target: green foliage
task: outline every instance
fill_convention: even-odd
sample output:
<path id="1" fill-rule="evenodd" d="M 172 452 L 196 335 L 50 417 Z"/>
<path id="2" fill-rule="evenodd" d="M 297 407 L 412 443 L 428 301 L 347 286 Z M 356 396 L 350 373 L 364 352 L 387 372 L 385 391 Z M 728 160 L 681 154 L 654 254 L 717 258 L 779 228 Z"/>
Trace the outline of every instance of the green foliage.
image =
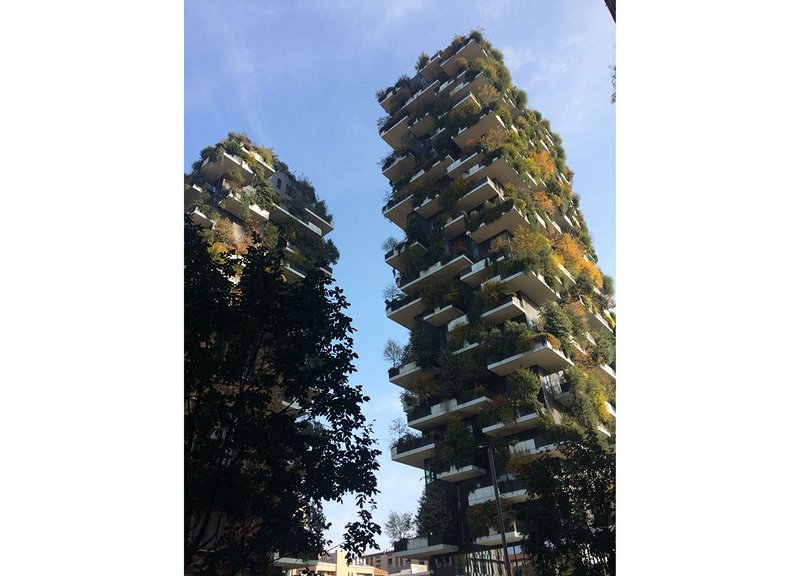
<path id="1" fill-rule="evenodd" d="M 482 284 L 479 291 L 480 301 L 483 307 L 487 308 L 495 306 L 506 296 L 508 295 L 508 291 L 504 283 L 496 280 L 490 280 Z"/>
<path id="2" fill-rule="evenodd" d="M 502 329 L 496 328 L 491 329 L 488 334 L 485 342 L 487 359 L 491 361 L 495 361 L 512 356 L 521 352 L 531 350 L 541 334 L 529 328 L 526 324 L 512 321 L 508 321 L 503 325 Z"/>
<path id="3" fill-rule="evenodd" d="M 561 307 L 552 302 L 545 305 L 541 308 L 541 314 L 543 322 L 543 330 L 555 336 L 561 343 L 561 350 L 569 357 L 572 347 L 572 323 L 569 316 Z"/>
<path id="4" fill-rule="evenodd" d="M 455 508 L 454 504 L 445 492 L 443 488 L 435 484 L 429 484 L 420 499 L 416 519 L 417 536 L 422 537 L 432 537 L 439 536 L 445 538 L 452 538 L 456 524 L 453 512 Z"/>
<path id="5" fill-rule="evenodd" d="M 591 356 L 594 363 L 599 364 L 615 365 L 615 337 L 604 332 L 596 337 L 596 345 L 593 347 Z"/>
<path id="6" fill-rule="evenodd" d="M 519 507 L 518 518 L 525 520 L 523 550 L 531 558 L 534 576 L 572 575 L 577 576 L 604 576 L 615 572 L 615 455 L 606 451 L 590 437 L 586 436 L 571 441 L 561 448 L 566 458 L 544 458 L 527 463 L 518 473 L 529 494 L 538 494 L 538 498 L 527 501 Z"/>
<path id="7" fill-rule="evenodd" d="M 381 530 L 370 518 L 377 488 L 375 474 L 379 452 L 360 406 L 367 400 L 360 386 L 348 383 L 348 375 L 354 373 L 351 320 L 342 313 L 348 305 L 340 289 L 329 287 L 330 281 L 317 272 L 291 285 L 282 276 L 284 240 L 272 251 L 255 234 L 247 251 L 241 256 L 242 272 L 237 285 L 227 279 L 236 272 L 231 254 L 222 251 L 212 260 L 209 246 L 199 238 L 195 227 L 186 225 L 184 249 L 184 323 L 185 559 L 188 571 L 199 574 L 231 573 L 243 568 L 249 573 L 270 572 L 276 553 L 306 557 L 326 549 L 324 518 L 317 512 L 319 502 L 339 499 L 348 492 L 356 495 L 359 519 L 346 526 L 344 548 L 356 555 L 376 545 L 373 535 Z M 302 409 L 303 421 L 288 412 L 283 397 Z M 222 521 L 221 540 L 211 541 Z M 200 552 L 213 546 L 214 554 Z"/>
<path id="8" fill-rule="evenodd" d="M 430 59 L 429 55 L 425 52 L 421 52 L 418 58 L 415 68 L 417 72 L 423 69 L 428 63 Z"/>
<path id="9" fill-rule="evenodd" d="M 425 368 L 433 366 L 437 363 L 438 355 L 438 346 L 435 338 L 424 323 L 418 322 L 410 333 L 410 338 L 408 348 L 408 356 L 416 362 L 418 366 Z"/>
<path id="10" fill-rule="evenodd" d="M 431 462 L 433 469 L 439 473 L 447 471 L 452 467 L 458 468 L 475 463 L 479 452 L 477 445 L 477 441 L 460 418 L 454 417 L 448 425 L 442 438 L 436 442 Z"/>

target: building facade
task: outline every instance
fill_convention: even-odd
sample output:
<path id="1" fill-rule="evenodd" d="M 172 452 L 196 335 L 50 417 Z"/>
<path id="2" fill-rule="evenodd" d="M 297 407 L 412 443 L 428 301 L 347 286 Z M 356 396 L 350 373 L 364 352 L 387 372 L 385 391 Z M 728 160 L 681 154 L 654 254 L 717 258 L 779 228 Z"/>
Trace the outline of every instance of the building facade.
<path id="1" fill-rule="evenodd" d="M 390 549 L 375 553 L 362 556 L 363 562 L 368 565 L 385 570 L 390 574 L 402 573 L 417 574 L 427 572 L 427 561 L 403 556 L 394 556 L 394 550 Z"/>
<path id="2" fill-rule="evenodd" d="M 512 548 L 522 540 L 520 521 L 515 520 L 515 507 L 529 498 L 514 471 L 531 459 L 557 455 L 564 426 L 593 433 L 603 442 L 614 442 L 615 327 L 612 280 L 600 272 L 560 139 L 540 113 L 527 107 L 527 94 L 513 86 L 501 53 L 475 31 L 433 55 L 421 54 L 413 78 L 405 75 L 376 96 L 386 115 L 379 124 L 380 136 L 393 150 L 383 160 L 383 173 L 392 185 L 382 214 L 401 229 L 405 237 L 387 240 L 386 263 L 392 267 L 395 282 L 386 301 L 386 315 L 411 331 L 408 343 L 389 372 L 390 382 L 402 389 L 401 398 L 409 429 L 393 441 L 392 460 L 419 469 L 427 484 L 419 513 L 420 537 L 395 544 L 394 557 L 427 559 L 435 576 L 462 574 L 504 574 L 502 541 Z M 500 495 L 503 523 L 497 521 L 495 493 Z"/>
<path id="3" fill-rule="evenodd" d="M 333 230 L 333 223 L 324 201 L 318 199 L 313 186 L 306 179 L 296 177 L 285 163 L 281 162 L 272 150 L 254 145 L 245 134 L 230 133 L 227 139 L 203 150 L 191 173 L 185 176 L 184 191 L 184 210 L 193 223 L 204 229 L 213 251 L 233 250 L 240 254 L 246 250 L 252 229 L 256 230 L 269 242 L 275 242 L 279 231 L 287 235 L 288 243 L 285 249 L 286 259 L 283 269 L 286 279 L 291 282 L 301 279 L 313 268 L 317 268 L 330 277 L 332 273 L 331 265 L 338 261 L 338 253 L 332 242 L 323 238 Z"/>

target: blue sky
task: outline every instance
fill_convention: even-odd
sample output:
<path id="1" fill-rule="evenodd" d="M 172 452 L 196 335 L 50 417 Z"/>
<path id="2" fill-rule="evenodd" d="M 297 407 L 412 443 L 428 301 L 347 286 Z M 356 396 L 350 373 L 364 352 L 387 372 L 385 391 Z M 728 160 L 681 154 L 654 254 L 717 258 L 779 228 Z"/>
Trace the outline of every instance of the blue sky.
<path id="1" fill-rule="evenodd" d="M 273 148 L 294 172 L 308 176 L 334 215 L 335 231 L 330 235 L 342 254 L 334 276 L 350 301 L 358 358 L 352 383 L 361 384 L 372 399 L 365 407 L 385 455 L 381 456 L 377 521 L 381 524 L 390 510 L 414 512 L 423 486 L 421 471 L 391 461 L 388 450 L 390 421 L 403 415 L 398 398 L 400 389 L 389 383 L 381 349 L 390 336 L 405 343 L 408 332 L 385 317 L 382 290 L 392 279 L 391 269 L 384 263 L 381 241 L 391 235 L 402 236 L 402 231 L 380 215 L 383 195 L 390 187 L 376 164 L 391 149 L 380 139 L 375 122 L 384 114 L 373 95 L 405 73 L 412 75 L 418 54 L 445 48 L 454 35 L 481 28 L 486 38 L 503 53 L 515 84 L 528 92 L 530 106 L 540 111 L 563 140 L 568 164 L 575 173 L 574 188 L 581 196 L 581 208 L 590 227 L 602 271 L 615 276 L 615 107 L 610 104 L 610 67 L 615 61 L 615 25 L 602 0 L 439 2 L 415 0 L 385 2 L 313 1 L 233 2 L 187 1 L 185 5 L 185 171 L 202 148 L 223 138 L 229 131 L 245 131 L 254 142 Z M 344 523 L 354 518 L 352 500 L 325 509 L 333 526 L 328 536 L 338 544 Z M 382 535 L 378 541 L 386 548 L 389 540 Z"/>

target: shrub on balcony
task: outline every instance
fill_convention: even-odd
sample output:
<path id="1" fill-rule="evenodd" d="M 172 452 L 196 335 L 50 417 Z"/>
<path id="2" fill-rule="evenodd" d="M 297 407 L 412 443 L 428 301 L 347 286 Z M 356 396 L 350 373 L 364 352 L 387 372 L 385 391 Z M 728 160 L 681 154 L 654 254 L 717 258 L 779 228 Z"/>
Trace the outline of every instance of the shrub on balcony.
<path id="1" fill-rule="evenodd" d="M 436 442 L 431 461 L 433 469 L 440 473 L 447 471 L 452 467 L 459 468 L 475 463 L 479 453 L 477 441 L 461 419 L 454 416 L 447 427 L 443 437 Z"/>
<path id="2" fill-rule="evenodd" d="M 561 350 L 569 357 L 571 352 L 573 339 L 572 332 L 572 323 L 568 314 L 556 304 L 551 302 L 544 305 L 541 309 L 541 315 L 543 323 L 543 330 L 555 336 L 561 343 Z"/>
<path id="3" fill-rule="evenodd" d="M 596 345 L 592 348 L 591 355 L 592 360 L 597 364 L 606 364 L 613 367 L 615 364 L 615 337 L 604 332 L 598 335 L 596 339 Z"/>
<path id="4" fill-rule="evenodd" d="M 494 328 L 489 331 L 485 341 L 487 359 L 495 361 L 515 355 L 532 349 L 537 339 L 543 336 L 555 347 L 561 347 L 559 340 L 550 334 L 543 334 L 531 329 L 524 323 L 509 321 L 501 328 Z"/>
<path id="5" fill-rule="evenodd" d="M 487 309 L 496 306 L 502 299 L 508 295 L 508 291 L 503 283 L 499 281 L 491 280 L 482 284 L 479 293 L 480 303 L 484 309 Z"/>
<path id="6" fill-rule="evenodd" d="M 469 507 L 467 511 L 467 519 L 469 527 L 469 532 L 472 539 L 483 536 L 487 536 L 490 528 L 500 533 L 499 520 L 497 516 L 497 509 L 495 500 L 491 500 L 474 506 Z M 502 517 L 507 530 L 513 520 L 512 507 L 506 502 L 501 500 L 501 509 Z"/>

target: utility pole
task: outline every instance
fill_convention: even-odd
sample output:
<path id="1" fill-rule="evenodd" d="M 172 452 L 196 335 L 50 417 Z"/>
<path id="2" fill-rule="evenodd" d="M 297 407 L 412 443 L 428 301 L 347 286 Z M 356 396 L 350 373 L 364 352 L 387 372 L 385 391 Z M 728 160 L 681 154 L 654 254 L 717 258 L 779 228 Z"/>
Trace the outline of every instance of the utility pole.
<path id="1" fill-rule="evenodd" d="M 502 512 L 499 489 L 497 479 L 493 451 L 493 442 L 490 436 L 487 448 L 491 475 L 494 491 L 498 524 L 500 531 L 502 545 L 507 576 L 512 576 L 506 538 L 506 532 Z"/>

